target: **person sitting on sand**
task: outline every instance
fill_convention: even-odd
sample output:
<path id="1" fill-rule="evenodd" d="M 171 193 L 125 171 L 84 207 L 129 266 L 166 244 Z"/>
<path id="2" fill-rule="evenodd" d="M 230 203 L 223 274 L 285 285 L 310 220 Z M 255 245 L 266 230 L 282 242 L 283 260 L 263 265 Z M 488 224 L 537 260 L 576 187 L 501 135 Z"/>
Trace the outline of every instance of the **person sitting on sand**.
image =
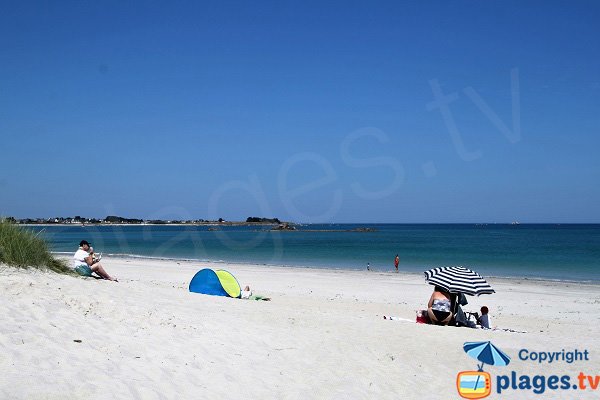
<path id="1" fill-rule="evenodd" d="M 93 256 L 90 252 L 91 248 L 89 242 L 82 240 L 79 248 L 74 255 L 73 260 L 73 268 L 79 275 L 92 277 L 92 271 L 104 279 L 112 281 L 117 281 L 117 279 L 110 276 L 104 269 L 98 260 L 94 260 Z"/>
<path id="2" fill-rule="evenodd" d="M 270 301 L 271 299 L 267 297 L 262 296 L 254 295 L 249 286 L 248 285 L 241 291 L 241 295 L 240 298 L 242 299 L 261 300 L 266 301 Z"/>
<path id="3" fill-rule="evenodd" d="M 441 287 L 435 286 L 434 291 L 432 294 L 428 303 L 428 314 L 432 323 L 439 325 L 448 325 L 452 318 L 451 305 L 451 295 L 443 289 Z"/>
<path id="4" fill-rule="evenodd" d="M 491 329 L 491 323 L 489 315 L 489 310 L 487 306 L 482 306 L 480 310 L 482 315 L 477 319 L 478 324 L 481 325 L 482 329 Z"/>

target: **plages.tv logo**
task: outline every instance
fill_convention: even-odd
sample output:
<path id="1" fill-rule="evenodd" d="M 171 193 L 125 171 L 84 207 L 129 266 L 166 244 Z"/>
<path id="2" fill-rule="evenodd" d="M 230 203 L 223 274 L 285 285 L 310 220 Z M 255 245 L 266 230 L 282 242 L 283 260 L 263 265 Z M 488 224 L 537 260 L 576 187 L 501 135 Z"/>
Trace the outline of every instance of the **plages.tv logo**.
<path id="1" fill-rule="evenodd" d="M 481 399 L 489 396 L 492 390 L 491 375 L 487 372 L 483 371 L 483 364 L 498 366 L 507 366 L 510 362 L 510 357 L 503 352 L 489 341 L 485 342 L 466 342 L 463 346 L 464 351 L 470 356 L 481 362 L 477 371 L 463 371 L 458 373 L 456 380 L 457 391 L 461 397 L 468 399 Z"/>

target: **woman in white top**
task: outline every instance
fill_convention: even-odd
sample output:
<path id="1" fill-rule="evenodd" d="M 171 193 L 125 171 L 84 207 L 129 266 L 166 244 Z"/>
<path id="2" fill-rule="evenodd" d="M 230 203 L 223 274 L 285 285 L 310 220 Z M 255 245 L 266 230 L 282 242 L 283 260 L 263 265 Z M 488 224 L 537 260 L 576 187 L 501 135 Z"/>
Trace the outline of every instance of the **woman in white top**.
<path id="1" fill-rule="evenodd" d="M 81 240 L 79 248 L 74 255 L 73 260 L 73 266 L 76 272 L 77 272 L 81 275 L 88 276 L 92 276 L 91 273 L 94 272 L 100 276 L 104 279 L 113 281 L 117 281 L 117 279 L 112 277 L 106 272 L 102 266 L 99 261 L 95 261 L 90 253 L 90 244 L 85 240 Z"/>

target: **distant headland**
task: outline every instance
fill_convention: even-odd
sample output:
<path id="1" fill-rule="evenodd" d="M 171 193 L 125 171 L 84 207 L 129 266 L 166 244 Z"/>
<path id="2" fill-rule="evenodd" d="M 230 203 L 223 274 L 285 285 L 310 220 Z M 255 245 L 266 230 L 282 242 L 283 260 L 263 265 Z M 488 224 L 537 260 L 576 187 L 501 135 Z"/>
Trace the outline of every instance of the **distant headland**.
<path id="1" fill-rule="evenodd" d="M 222 218 L 215 220 L 196 219 L 190 220 L 176 220 L 148 219 L 127 218 L 118 216 L 108 216 L 103 219 L 80 217 L 82 216 L 76 216 L 72 217 L 34 218 L 17 219 L 13 217 L 7 217 L 3 218 L 5 221 L 16 224 L 29 225 L 168 225 L 222 225 L 226 226 L 253 225 L 281 225 L 292 226 L 295 224 L 288 222 L 282 222 L 277 218 L 249 217 L 244 221 L 228 221 Z"/>
<path id="2" fill-rule="evenodd" d="M 215 220 L 198 219 L 182 220 L 143 219 L 133 218 L 127 218 L 119 216 L 108 216 L 102 219 L 81 217 L 82 216 L 66 217 L 40 218 L 29 218 L 17 219 L 13 217 L 0 217 L 0 221 L 5 221 L 13 224 L 24 225 L 63 225 L 67 226 L 130 225 L 177 225 L 210 226 L 209 230 L 220 230 L 219 227 L 230 226 L 264 226 L 273 231 L 328 232 L 376 232 L 378 229 L 371 227 L 358 227 L 350 229 L 326 229 L 304 228 L 303 225 L 291 222 L 282 221 L 278 218 L 253 217 L 249 217 L 244 221 L 229 221 L 222 218 Z"/>

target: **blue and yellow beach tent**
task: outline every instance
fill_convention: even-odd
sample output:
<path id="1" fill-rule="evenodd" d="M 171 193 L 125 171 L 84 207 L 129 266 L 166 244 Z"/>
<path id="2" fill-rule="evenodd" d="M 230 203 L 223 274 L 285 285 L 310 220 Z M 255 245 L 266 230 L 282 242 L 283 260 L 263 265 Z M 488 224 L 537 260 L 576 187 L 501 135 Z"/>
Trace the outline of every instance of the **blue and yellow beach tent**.
<path id="1" fill-rule="evenodd" d="M 239 283 L 233 275 L 227 271 L 223 270 L 202 269 L 195 274 L 189 285 L 189 292 L 220 296 L 226 296 L 235 298 L 239 298 L 241 294 L 241 289 Z"/>

